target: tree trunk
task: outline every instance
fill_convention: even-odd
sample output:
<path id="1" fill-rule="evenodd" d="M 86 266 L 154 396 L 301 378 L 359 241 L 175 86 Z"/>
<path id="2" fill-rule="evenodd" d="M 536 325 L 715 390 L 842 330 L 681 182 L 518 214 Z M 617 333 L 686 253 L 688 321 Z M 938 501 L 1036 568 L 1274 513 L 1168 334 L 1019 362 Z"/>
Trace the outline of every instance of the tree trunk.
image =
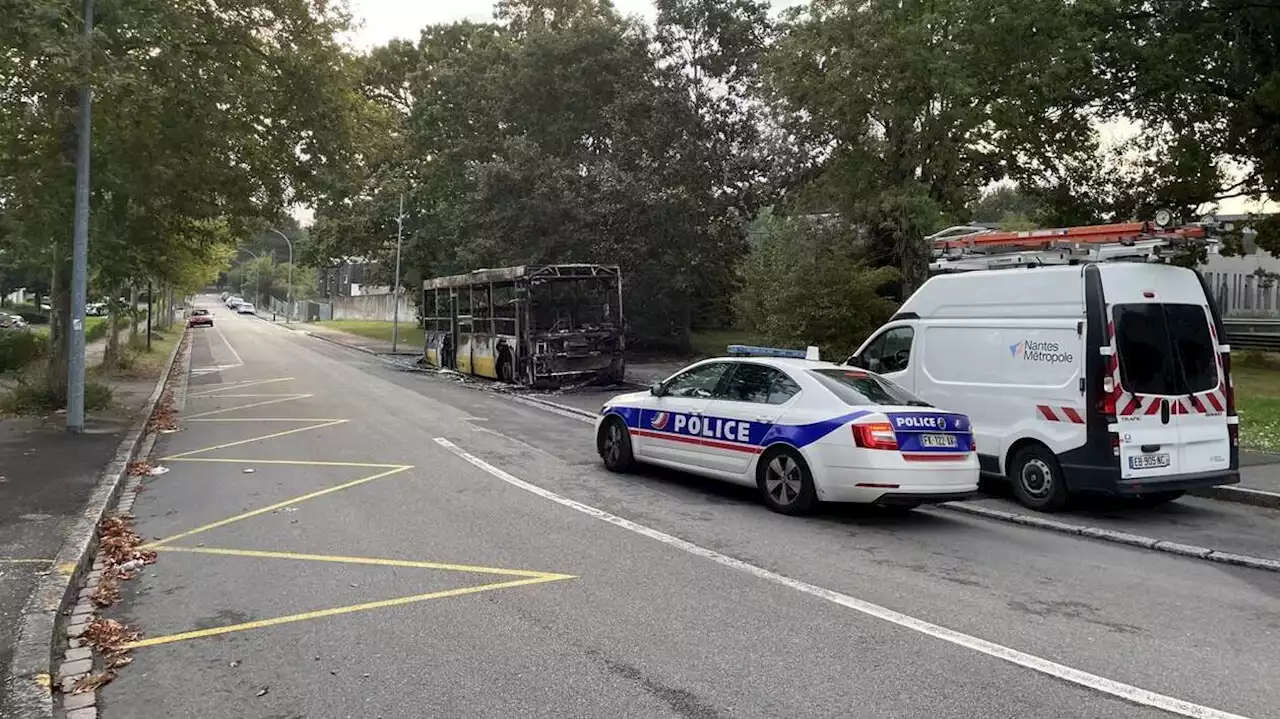
<path id="1" fill-rule="evenodd" d="M 72 271 L 70 254 L 62 241 L 55 244 L 53 275 L 51 281 L 50 306 L 50 350 L 46 376 L 46 385 L 51 395 L 65 402 L 68 380 L 67 367 L 71 306 L 70 288 Z"/>
<path id="2" fill-rule="evenodd" d="M 124 310 L 119 303 L 119 297 L 123 290 L 119 287 L 115 287 L 109 303 L 110 310 L 108 334 L 102 363 L 104 367 L 113 368 L 119 365 L 120 355 L 119 338 L 121 316 Z"/>
<path id="3" fill-rule="evenodd" d="M 136 284 L 132 284 L 130 287 L 128 314 L 130 324 L 129 337 L 128 343 L 132 347 L 136 347 L 139 338 L 138 325 L 136 319 L 136 311 L 139 293 Z"/>

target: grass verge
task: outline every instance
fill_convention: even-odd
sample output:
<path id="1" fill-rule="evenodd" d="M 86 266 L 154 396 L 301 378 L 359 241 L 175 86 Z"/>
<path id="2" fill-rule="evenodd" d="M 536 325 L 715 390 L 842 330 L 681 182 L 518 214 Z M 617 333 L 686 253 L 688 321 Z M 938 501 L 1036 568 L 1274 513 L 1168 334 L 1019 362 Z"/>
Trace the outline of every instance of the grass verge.
<path id="1" fill-rule="evenodd" d="M 1240 417 L 1240 444 L 1242 448 L 1271 452 L 1280 452 L 1280 354 L 1249 351 L 1237 351 L 1232 353 L 1232 373 L 1234 384 L 1237 410 Z"/>
<path id="2" fill-rule="evenodd" d="M 384 321 L 360 320 L 330 320 L 314 323 L 319 326 L 389 343 L 392 339 L 393 322 Z M 402 320 L 399 325 L 399 331 L 398 344 L 400 349 L 409 349 L 414 350 L 421 349 L 425 343 L 424 329 L 416 325 L 416 321 L 411 318 L 407 321 Z"/>

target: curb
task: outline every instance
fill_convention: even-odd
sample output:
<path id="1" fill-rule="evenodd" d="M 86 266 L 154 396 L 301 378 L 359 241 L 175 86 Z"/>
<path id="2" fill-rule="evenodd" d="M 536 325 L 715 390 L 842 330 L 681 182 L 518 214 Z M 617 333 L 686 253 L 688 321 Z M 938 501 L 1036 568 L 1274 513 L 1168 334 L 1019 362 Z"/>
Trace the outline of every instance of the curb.
<path id="1" fill-rule="evenodd" d="M 1280 560 L 1247 556 L 1199 546 L 1186 544 L 1102 528 L 1078 525 L 1051 519 L 988 508 L 963 502 L 947 502 L 935 506 L 942 509 L 1021 525 L 1044 529 L 1157 551 L 1238 566 L 1242 566 L 1265 571 L 1280 572 Z"/>
<path id="2" fill-rule="evenodd" d="M 1232 502 L 1267 508 L 1280 509 L 1280 493 L 1276 493 L 1236 486 L 1221 486 L 1192 490 L 1190 494 L 1222 501 Z"/>
<path id="3" fill-rule="evenodd" d="M 598 415 L 572 406 L 554 402 L 530 395 L 507 395 L 509 399 L 522 404 L 531 405 L 543 410 L 574 419 L 591 423 L 595 422 Z"/>
<path id="4" fill-rule="evenodd" d="M 162 396 L 179 354 L 189 345 L 186 339 L 189 334 L 185 327 L 182 336 L 172 352 L 140 419 L 127 433 L 118 446 L 114 457 L 101 473 L 87 504 L 53 561 L 52 569 L 40 580 L 18 620 L 19 630 L 10 667 L 8 681 L 0 698 L 0 703 L 15 717 L 26 719 L 53 719 L 52 674 L 55 664 L 54 647 L 63 609 L 75 602 L 77 586 L 90 568 L 96 547 L 98 525 L 121 493 L 129 464 L 140 450 L 149 423 Z"/>

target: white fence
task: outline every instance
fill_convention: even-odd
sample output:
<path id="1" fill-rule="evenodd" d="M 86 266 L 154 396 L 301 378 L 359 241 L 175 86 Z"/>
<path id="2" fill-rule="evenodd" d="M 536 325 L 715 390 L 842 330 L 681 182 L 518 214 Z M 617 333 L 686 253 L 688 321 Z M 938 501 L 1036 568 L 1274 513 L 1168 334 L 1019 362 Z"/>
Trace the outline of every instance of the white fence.
<path id="1" fill-rule="evenodd" d="M 382 295 L 366 295 L 350 297 L 335 297 L 330 300 L 332 308 L 332 320 L 363 320 L 392 321 L 396 297 L 390 294 Z M 417 316 L 416 310 L 405 293 L 399 296 L 399 320 L 412 323 Z"/>

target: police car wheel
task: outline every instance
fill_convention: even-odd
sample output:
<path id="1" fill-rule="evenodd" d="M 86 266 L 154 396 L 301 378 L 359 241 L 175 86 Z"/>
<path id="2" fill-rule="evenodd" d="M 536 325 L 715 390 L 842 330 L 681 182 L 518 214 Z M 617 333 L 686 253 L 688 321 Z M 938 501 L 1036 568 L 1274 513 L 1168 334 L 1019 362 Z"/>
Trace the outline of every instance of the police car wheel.
<path id="1" fill-rule="evenodd" d="M 765 503 L 772 510 L 786 514 L 802 514 L 812 510 L 817 500 L 811 472 L 801 456 L 793 450 L 785 447 L 771 450 L 761 457 L 757 471 L 757 484 Z"/>
<path id="2" fill-rule="evenodd" d="M 1040 445 L 1027 445 L 1016 453 L 1009 467 L 1009 475 L 1014 493 L 1019 502 L 1027 507 L 1045 512 L 1055 512 L 1065 508 L 1068 497 L 1066 485 L 1056 458 L 1048 449 Z"/>
<path id="3" fill-rule="evenodd" d="M 614 417 L 601 425 L 597 440 L 598 450 L 607 470 L 615 472 L 626 472 L 632 470 L 635 464 L 628 428 L 620 418 Z"/>

